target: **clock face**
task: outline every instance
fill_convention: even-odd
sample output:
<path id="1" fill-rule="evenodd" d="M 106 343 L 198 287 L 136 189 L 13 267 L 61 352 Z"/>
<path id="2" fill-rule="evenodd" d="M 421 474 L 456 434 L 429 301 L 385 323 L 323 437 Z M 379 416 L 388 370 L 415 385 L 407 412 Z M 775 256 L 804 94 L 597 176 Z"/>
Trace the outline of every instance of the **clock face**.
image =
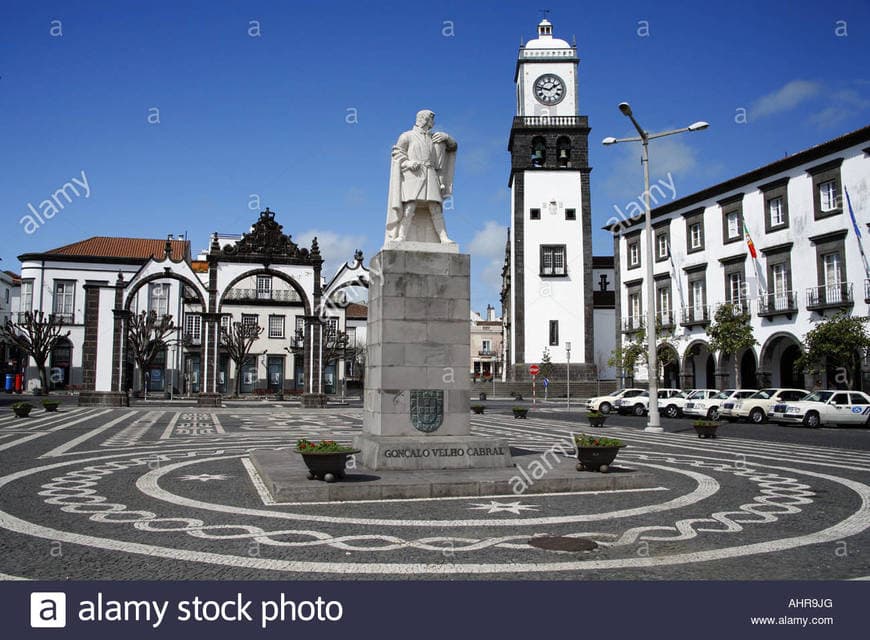
<path id="1" fill-rule="evenodd" d="M 564 80 L 553 74 L 546 74 L 537 78 L 534 83 L 534 97 L 541 103 L 547 105 L 553 105 L 557 104 L 563 100 L 566 93 Z"/>

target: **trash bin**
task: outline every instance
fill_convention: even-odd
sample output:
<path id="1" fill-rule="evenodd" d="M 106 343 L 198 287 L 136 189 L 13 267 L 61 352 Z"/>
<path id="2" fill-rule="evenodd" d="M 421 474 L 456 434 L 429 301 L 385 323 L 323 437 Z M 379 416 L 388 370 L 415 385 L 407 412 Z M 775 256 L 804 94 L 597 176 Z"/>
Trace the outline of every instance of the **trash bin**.
<path id="1" fill-rule="evenodd" d="M 15 392 L 20 393 L 22 392 L 23 384 L 23 375 L 19 373 L 15 374 L 15 378 L 14 387 Z"/>
<path id="2" fill-rule="evenodd" d="M 7 373 L 5 376 L 5 383 L 4 390 L 8 393 L 12 393 L 14 389 L 14 385 L 15 375 L 11 373 Z"/>

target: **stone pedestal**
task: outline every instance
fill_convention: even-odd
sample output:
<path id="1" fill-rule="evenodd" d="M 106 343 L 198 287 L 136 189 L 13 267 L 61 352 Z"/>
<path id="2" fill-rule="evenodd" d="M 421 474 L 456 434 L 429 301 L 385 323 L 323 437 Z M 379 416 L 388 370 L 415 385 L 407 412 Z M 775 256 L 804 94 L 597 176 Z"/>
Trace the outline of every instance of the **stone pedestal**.
<path id="1" fill-rule="evenodd" d="M 129 398 L 126 392 L 93 391 L 80 391 L 78 398 L 78 406 L 98 406 L 121 407 L 129 406 Z"/>
<path id="2" fill-rule="evenodd" d="M 511 460 L 506 441 L 470 435 L 470 255 L 456 253 L 455 245 L 446 249 L 434 244 L 435 251 L 384 249 L 372 259 L 367 336 L 366 381 L 363 434 L 355 439 L 355 446 L 361 449 L 360 462 L 369 469 L 438 469 L 511 466 Z"/>
<path id="3" fill-rule="evenodd" d="M 326 408 L 328 399 L 327 394 L 308 393 L 301 395 L 301 406 L 304 408 Z"/>
<path id="4" fill-rule="evenodd" d="M 197 397 L 197 406 L 204 407 L 218 407 L 222 406 L 222 395 L 219 393 L 200 393 Z"/>

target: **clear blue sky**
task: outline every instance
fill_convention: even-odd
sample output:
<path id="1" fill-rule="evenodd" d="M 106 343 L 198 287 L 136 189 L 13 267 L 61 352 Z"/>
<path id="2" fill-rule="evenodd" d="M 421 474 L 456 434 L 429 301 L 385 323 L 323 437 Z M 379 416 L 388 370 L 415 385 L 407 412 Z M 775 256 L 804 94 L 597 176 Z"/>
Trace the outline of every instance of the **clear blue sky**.
<path id="1" fill-rule="evenodd" d="M 707 119 L 709 130 L 659 141 L 651 149 L 653 180 L 672 171 L 678 197 L 870 123 L 870 7 L 866 1 L 662 2 L 516 2 L 142 2 L 5 2 L 0 10 L 0 226 L 2 269 L 18 269 L 17 254 L 50 248 L 95 235 L 159 236 L 187 232 L 195 252 L 205 247 L 211 231 L 242 233 L 257 216 L 249 207 L 251 193 L 276 212 L 287 233 L 307 241 L 317 233 L 332 271 L 358 247 L 371 257 L 383 240 L 390 146 L 423 106 L 437 112 L 437 126 L 460 141 L 454 212 L 448 212 L 448 229 L 464 250 L 473 252 L 473 308 L 498 305 L 498 279 L 509 215 L 507 138 L 514 109 L 513 72 L 519 41 L 534 37 L 540 6 L 549 7 L 555 35 L 578 43 L 581 113 L 590 116 L 594 252 L 611 254 L 611 239 L 599 227 L 643 190 L 637 146 L 601 147 L 601 138 L 633 133 L 615 106 L 626 99 L 645 128 L 656 131 Z M 25 233 L 20 217 L 84 170 L 91 197 L 76 199 L 32 234 Z M 261 37 L 249 37 L 252 19 L 258 21 Z M 53 20 L 60 20 L 62 37 L 50 34 Z M 357 109 L 358 123 L 347 123 L 348 109 Z M 747 109 L 749 122 L 740 124 L 739 109 Z M 156 107 L 160 124 L 146 121 Z"/>

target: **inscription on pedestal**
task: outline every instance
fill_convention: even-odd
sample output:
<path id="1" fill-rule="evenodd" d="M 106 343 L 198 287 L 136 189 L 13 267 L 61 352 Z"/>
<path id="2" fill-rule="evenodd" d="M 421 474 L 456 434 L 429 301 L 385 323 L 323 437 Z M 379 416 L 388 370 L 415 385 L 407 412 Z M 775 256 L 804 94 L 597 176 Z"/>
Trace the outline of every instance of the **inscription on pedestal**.
<path id="1" fill-rule="evenodd" d="M 444 414 L 444 390 L 410 390 L 410 416 L 412 425 L 419 431 L 426 433 L 433 433 L 442 425 Z"/>

